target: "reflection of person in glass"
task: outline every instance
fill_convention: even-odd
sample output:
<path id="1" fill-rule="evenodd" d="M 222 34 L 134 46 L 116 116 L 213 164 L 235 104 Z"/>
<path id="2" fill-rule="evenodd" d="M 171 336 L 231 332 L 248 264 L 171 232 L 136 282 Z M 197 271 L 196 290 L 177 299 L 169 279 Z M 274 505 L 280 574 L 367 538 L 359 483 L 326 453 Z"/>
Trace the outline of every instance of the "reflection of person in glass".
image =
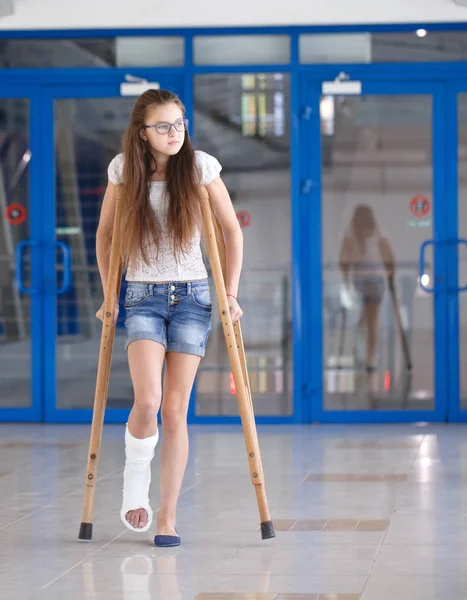
<path id="1" fill-rule="evenodd" d="M 342 241 L 339 260 L 342 276 L 347 284 L 352 284 L 360 297 L 362 309 L 359 324 L 366 326 L 366 367 L 369 372 L 375 369 L 375 354 L 377 341 L 378 319 L 385 286 L 385 276 L 389 279 L 393 279 L 395 263 L 393 251 L 387 238 L 382 236 L 378 227 L 372 207 L 362 204 L 355 208 L 349 227 Z"/>

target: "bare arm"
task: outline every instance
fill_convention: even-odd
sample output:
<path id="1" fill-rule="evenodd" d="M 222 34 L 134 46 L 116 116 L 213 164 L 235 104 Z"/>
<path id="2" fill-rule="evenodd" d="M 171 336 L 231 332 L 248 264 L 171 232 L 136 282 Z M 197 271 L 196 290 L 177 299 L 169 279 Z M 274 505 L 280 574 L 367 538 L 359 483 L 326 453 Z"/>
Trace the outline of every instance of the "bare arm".
<path id="1" fill-rule="evenodd" d="M 96 253 L 98 266 L 102 284 L 104 297 L 105 298 L 108 277 L 110 258 L 110 248 L 112 240 L 113 227 L 115 212 L 117 192 L 118 186 L 109 181 L 104 197 L 101 209 L 99 223 L 96 235 Z"/>
<path id="2" fill-rule="evenodd" d="M 347 235 L 343 239 L 340 250 L 339 260 L 339 264 L 343 279 L 347 281 L 350 268 L 352 260 L 352 249 L 351 242 Z"/>
<path id="3" fill-rule="evenodd" d="M 218 220 L 222 229 L 226 247 L 226 287 L 227 293 L 237 297 L 243 260 L 243 235 L 228 192 L 221 178 L 217 178 L 205 187 L 209 193 L 214 213 Z"/>

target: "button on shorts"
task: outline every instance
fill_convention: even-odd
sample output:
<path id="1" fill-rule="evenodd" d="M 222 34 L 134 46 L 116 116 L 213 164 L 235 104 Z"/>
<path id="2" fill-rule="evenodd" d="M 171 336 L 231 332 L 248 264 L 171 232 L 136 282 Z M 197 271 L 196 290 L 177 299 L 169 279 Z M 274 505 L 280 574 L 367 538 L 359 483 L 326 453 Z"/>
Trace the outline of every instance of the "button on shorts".
<path id="1" fill-rule="evenodd" d="M 125 347 L 137 340 L 152 340 L 165 346 L 167 352 L 176 352 L 194 354 L 203 357 L 205 353 L 205 349 L 212 325 L 212 305 L 209 284 L 207 279 L 193 282 L 178 282 L 158 284 L 151 284 L 128 282 L 124 302 L 126 313 L 125 325 L 127 332 Z"/>

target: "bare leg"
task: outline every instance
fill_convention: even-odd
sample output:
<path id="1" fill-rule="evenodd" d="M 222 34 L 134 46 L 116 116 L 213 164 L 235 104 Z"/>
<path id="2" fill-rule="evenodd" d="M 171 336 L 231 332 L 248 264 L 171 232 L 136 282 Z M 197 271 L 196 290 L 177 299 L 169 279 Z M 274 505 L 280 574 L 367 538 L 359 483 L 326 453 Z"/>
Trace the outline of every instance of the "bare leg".
<path id="1" fill-rule="evenodd" d="M 365 305 L 363 305 L 360 315 L 359 320 L 356 325 L 355 329 L 355 333 L 353 347 L 354 363 L 356 367 L 360 364 L 358 349 L 359 339 L 360 334 L 361 336 L 361 330 L 365 335 Z"/>
<path id="2" fill-rule="evenodd" d="M 176 535 L 176 509 L 188 458 L 188 440 L 187 415 L 190 395 L 201 357 L 189 354 L 172 352 L 167 354 L 164 384 L 164 398 L 162 406 L 163 441 L 161 455 L 161 502 L 158 514 L 157 535 Z"/>
<path id="3" fill-rule="evenodd" d="M 128 348 L 128 356 L 131 376 L 134 392 L 134 403 L 128 421 L 128 429 L 132 436 L 139 439 L 147 438 L 155 435 L 157 431 L 157 416 L 161 403 L 162 390 L 161 385 L 161 378 L 162 368 L 165 356 L 165 346 L 150 340 L 138 340 L 130 344 Z M 134 528 L 142 528 L 148 523 L 146 510 L 140 509 L 126 512 L 126 519 Z"/>
<path id="4" fill-rule="evenodd" d="M 367 367 L 373 367 L 378 336 L 378 320 L 380 308 L 380 304 L 376 303 L 367 303 L 364 308 L 366 320 L 367 334 Z"/>

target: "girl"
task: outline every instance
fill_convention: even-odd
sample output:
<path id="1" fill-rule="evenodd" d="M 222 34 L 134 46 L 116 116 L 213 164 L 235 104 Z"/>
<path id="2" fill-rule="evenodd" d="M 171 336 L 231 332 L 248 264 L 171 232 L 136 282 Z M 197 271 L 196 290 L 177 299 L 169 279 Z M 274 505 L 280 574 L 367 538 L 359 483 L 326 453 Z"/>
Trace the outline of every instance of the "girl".
<path id="1" fill-rule="evenodd" d="M 232 320 L 237 321 L 243 314 L 237 300 L 243 255 L 243 236 L 227 190 L 219 175 L 221 167 L 216 159 L 205 153 L 193 150 L 187 130 L 188 126 L 184 106 L 176 95 L 166 90 L 148 90 L 136 102 L 123 141 L 123 152 L 112 160 L 108 169 L 109 182 L 103 201 L 96 242 L 98 266 L 105 295 L 108 274 L 110 245 L 118 186 L 121 205 L 120 250 L 128 284 L 125 299 L 128 360 L 134 392 L 134 402 L 125 431 L 125 465 L 123 479 L 122 521 L 131 531 L 146 532 L 151 526 L 152 512 L 149 502 L 151 464 L 158 438 L 157 416 L 162 400 L 162 368 L 165 360 L 164 397 L 161 411 L 163 434 L 161 461 L 161 500 L 155 542 L 156 546 L 177 546 L 181 541 L 176 531 L 176 508 L 188 457 L 187 409 L 192 385 L 211 330 L 211 296 L 200 244 L 202 226 L 199 193 L 200 184 L 208 190 L 213 211 L 221 226 L 226 246 L 226 287 Z M 96 315 L 102 320 L 104 304 Z M 117 305 L 114 322 L 118 315 Z"/>
<path id="2" fill-rule="evenodd" d="M 365 324 L 367 333 L 366 354 L 366 372 L 373 372 L 375 368 L 375 356 L 377 341 L 379 313 L 385 287 L 385 278 L 393 278 L 395 267 L 394 253 L 388 239 L 380 233 L 372 208 L 362 204 L 355 208 L 351 221 L 349 229 L 342 242 L 340 252 L 340 266 L 343 278 L 347 283 L 351 277 L 355 287 L 361 298 L 362 312 L 359 324 Z"/>

